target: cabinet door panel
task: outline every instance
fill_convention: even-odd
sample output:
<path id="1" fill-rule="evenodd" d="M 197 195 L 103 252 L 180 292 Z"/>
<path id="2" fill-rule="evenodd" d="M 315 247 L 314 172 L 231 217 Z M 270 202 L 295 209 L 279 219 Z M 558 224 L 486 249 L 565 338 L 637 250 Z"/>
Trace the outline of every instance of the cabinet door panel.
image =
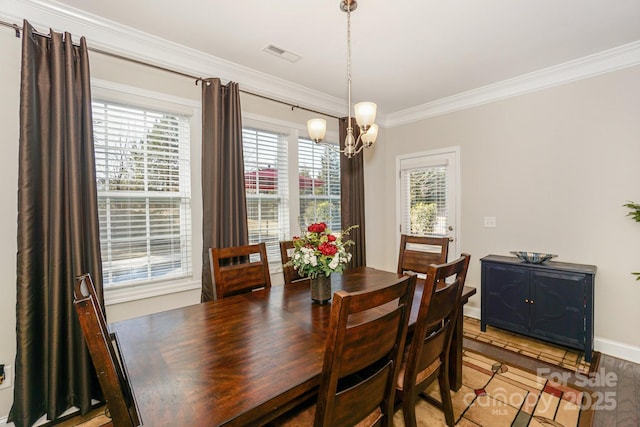
<path id="1" fill-rule="evenodd" d="M 487 294 L 485 298 L 487 305 L 486 311 L 488 324 L 518 332 L 522 332 L 527 333 L 529 329 L 529 304 L 525 302 L 529 295 L 528 272 L 499 265 L 489 265 L 486 270 L 486 288 Z"/>
<path id="2" fill-rule="evenodd" d="M 532 298 L 534 302 L 531 306 L 531 334 L 560 343 L 580 348 L 584 347 L 585 291 L 585 275 L 579 274 L 544 271 L 531 271 Z"/>

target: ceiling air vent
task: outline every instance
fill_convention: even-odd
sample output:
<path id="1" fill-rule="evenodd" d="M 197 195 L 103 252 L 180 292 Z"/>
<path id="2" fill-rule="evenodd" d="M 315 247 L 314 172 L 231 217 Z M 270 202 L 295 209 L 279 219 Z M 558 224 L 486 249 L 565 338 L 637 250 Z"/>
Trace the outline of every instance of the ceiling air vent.
<path id="1" fill-rule="evenodd" d="M 273 44 L 269 43 L 262 49 L 263 51 L 276 56 L 280 58 L 288 61 L 294 63 L 301 59 L 302 57 L 298 55 L 277 46 Z"/>

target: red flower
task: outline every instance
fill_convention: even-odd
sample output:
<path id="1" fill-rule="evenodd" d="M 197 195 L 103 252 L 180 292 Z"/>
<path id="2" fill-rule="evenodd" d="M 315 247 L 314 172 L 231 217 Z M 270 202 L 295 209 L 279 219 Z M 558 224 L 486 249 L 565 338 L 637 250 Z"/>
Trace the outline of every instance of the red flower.
<path id="1" fill-rule="evenodd" d="M 330 233 L 327 237 L 329 242 L 337 241 L 335 240 L 337 239 L 335 235 L 331 234 Z"/>
<path id="2" fill-rule="evenodd" d="M 309 225 L 308 227 L 308 231 L 314 233 L 321 233 L 325 231 L 327 227 L 325 223 L 323 222 L 319 223 L 317 223 Z"/>
<path id="3" fill-rule="evenodd" d="M 318 250 L 324 255 L 331 256 L 335 255 L 337 253 L 338 249 L 336 245 L 328 242 L 323 242 L 325 243 L 321 243 L 318 247 Z"/>

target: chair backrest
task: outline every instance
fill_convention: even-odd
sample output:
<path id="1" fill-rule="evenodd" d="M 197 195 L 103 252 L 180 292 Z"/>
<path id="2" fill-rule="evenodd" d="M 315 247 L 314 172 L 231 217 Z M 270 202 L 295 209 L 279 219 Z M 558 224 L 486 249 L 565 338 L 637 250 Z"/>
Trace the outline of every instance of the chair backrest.
<path id="1" fill-rule="evenodd" d="M 210 259 L 212 275 L 215 282 L 215 299 L 221 299 L 227 296 L 248 292 L 258 289 L 271 287 L 271 283 L 265 242 L 264 243 L 225 248 L 210 248 Z M 252 260 L 250 256 L 257 257 L 257 260 Z"/>
<path id="2" fill-rule="evenodd" d="M 101 388 L 114 425 L 127 427 L 140 425 L 134 401 L 125 372 L 120 361 L 119 354 L 116 349 L 117 343 L 114 336 L 109 333 L 103 311 L 96 294 L 95 288 L 89 273 L 76 277 L 74 289 L 74 304 L 83 335 L 96 371 Z"/>
<path id="3" fill-rule="evenodd" d="M 445 237 L 412 236 L 403 234 L 401 237 L 397 272 L 401 274 L 408 271 L 425 274 L 430 264 L 443 264 L 447 262 L 449 238 Z"/>
<path id="4" fill-rule="evenodd" d="M 417 381 L 417 375 L 439 360 L 443 370 L 448 371 L 449 351 L 455 325 L 456 318 L 471 256 L 463 253 L 460 258 L 449 263 L 437 265 L 432 264 L 428 268 L 418 315 L 407 356 L 403 384 L 404 390 L 411 390 L 414 386 L 419 392 L 420 385 Z M 432 381 L 428 378 L 424 378 L 425 386 Z"/>
<path id="5" fill-rule="evenodd" d="M 293 266 L 285 266 L 285 264 L 290 261 L 292 252 L 294 248 L 293 240 L 289 240 L 285 241 L 279 241 L 281 258 L 283 266 L 283 271 L 284 281 L 285 285 L 300 281 L 306 280 L 310 280 L 308 277 L 300 276 L 297 271 Z"/>
<path id="6" fill-rule="evenodd" d="M 393 416 L 395 384 L 404 345 L 416 279 L 414 274 L 397 279 L 396 283 L 387 287 L 351 293 L 339 291 L 334 294 L 315 419 L 315 426 L 352 426 L 365 419 L 382 421 L 389 425 Z"/>

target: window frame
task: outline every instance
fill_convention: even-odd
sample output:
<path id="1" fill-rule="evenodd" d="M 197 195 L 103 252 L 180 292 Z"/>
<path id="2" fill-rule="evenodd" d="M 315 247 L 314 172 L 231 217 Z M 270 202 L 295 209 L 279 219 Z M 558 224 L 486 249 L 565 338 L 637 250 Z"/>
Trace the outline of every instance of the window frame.
<path id="1" fill-rule="evenodd" d="M 111 305 L 146 298 L 197 289 L 201 288 L 201 278 L 202 266 L 200 253 L 202 252 L 202 197 L 200 177 L 201 161 L 201 106 L 200 102 L 167 94 L 98 79 L 91 79 L 92 99 L 154 110 L 161 110 L 189 117 L 190 139 L 189 143 L 190 157 L 190 175 L 191 245 L 191 276 L 163 280 L 143 281 L 116 287 L 108 287 L 104 288 L 105 305 Z"/>

